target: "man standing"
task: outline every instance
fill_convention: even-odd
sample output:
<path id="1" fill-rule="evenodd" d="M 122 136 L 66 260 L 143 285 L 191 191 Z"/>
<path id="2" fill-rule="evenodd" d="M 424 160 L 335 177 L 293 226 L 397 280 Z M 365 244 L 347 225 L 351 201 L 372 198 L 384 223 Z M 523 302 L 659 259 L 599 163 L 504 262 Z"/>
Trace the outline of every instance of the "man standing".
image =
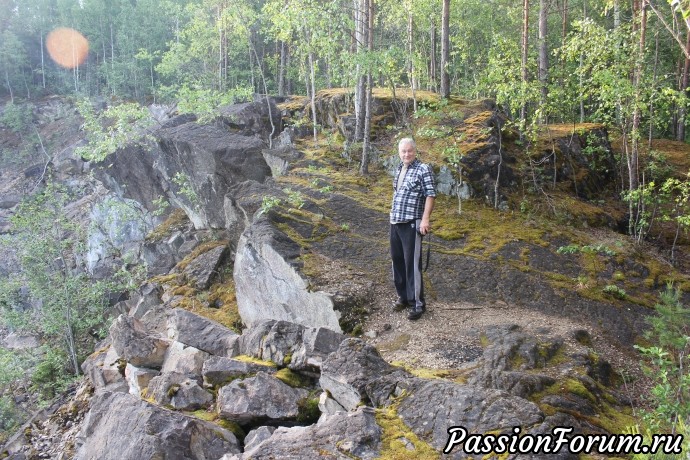
<path id="1" fill-rule="evenodd" d="M 430 231 L 430 216 L 434 206 L 435 192 L 433 175 L 430 166 L 418 160 L 415 142 L 410 138 L 403 138 L 397 146 L 401 162 L 397 169 L 393 184 L 394 191 L 390 216 L 390 240 L 393 276 L 398 298 L 394 305 L 397 310 L 409 307 L 408 319 L 413 320 L 420 318 L 425 309 L 421 267 L 422 237 Z"/>

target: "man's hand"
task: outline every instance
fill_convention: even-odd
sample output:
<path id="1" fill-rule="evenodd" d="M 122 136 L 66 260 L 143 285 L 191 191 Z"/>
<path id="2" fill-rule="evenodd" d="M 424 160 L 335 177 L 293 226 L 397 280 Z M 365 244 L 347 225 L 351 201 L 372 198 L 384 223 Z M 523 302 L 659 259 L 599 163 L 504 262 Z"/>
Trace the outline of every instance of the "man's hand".
<path id="1" fill-rule="evenodd" d="M 429 234 L 430 228 L 430 224 L 429 219 L 422 219 L 420 225 L 419 230 L 420 234 L 425 235 Z"/>

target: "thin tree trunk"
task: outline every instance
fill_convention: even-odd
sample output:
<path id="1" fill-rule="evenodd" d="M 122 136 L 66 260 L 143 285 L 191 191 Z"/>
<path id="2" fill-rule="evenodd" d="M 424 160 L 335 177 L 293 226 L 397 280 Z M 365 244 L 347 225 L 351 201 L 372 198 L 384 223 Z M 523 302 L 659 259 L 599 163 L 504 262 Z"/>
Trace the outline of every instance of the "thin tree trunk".
<path id="1" fill-rule="evenodd" d="M 638 173 L 640 127 L 641 119 L 640 101 L 642 64 L 644 53 L 646 29 L 646 9 L 645 0 L 639 0 L 640 2 L 638 9 L 639 21 L 639 40 L 638 57 L 633 76 L 633 85 L 635 93 L 635 106 L 633 111 L 632 128 L 632 144 L 631 153 L 628 165 L 629 179 L 629 188 L 632 192 L 637 189 L 639 184 Z"/>
<path id="2" fill-rule="evenodd" d="M 678 117 L 676 137 L 677 141 L 685 141 L 685 120 L 687 113 L 685 105 L 682 105 L 678 112 Z M 680 91 L 687 96 L 687 91 L 689 82 L 690 66 L 690 58 L 685 57 L 680 87 Z M 686 49 L 690 54 L 690 28 L 686 34 Z"/>
<path id="3" fill-rule="evenodd" d="M 358 63 L 356 67 L 357 83 L 355 90 L 355 127 L 354 142 L 358 142 L 362 140 L 363 135 L 365 111 L 365 97 L 366 99 L 365 89 L 366 83 L 365 76 L 362 72 L 362 66 Z M 366 5 L 367 0 L 354 0 L 355 4 L 355 30 L 358 54 L 362 53 L 365 41 Z"/>
<path id="4" fill-rule="evenodd" d="M 521 71 L 522 83 L 525 88 L 527 86 L 528 78 L 527 66 L 528 58 L 528 48 L 529 16 L 529 0 L 523 0 L 523 18 L 522 41 L 522 54 Z M 523 101 L 520 112 L 520 118 L 522 122 L 526 122 L 526 114 L 527 108 L 526 101 Z"/>
<path id="5" fill-rule="evenodd" d="M 583 89 L 584 85 L 582 73 L 580 71 L 579 84 L 579 89 L 580 99 L 579 103 L 580 107 L 580 123 L 584 123 L 585 118 L 584 95 L 584 91 Z M 587 19 L 587 1 L 585 0 L 583 2 L 583 19 Z M 584 61 L 584 56 L 581 52 L 579 63 L 580 68 L 582 68 Z"/>
<path id="6" fill-rule="evenodd" d="M 654 102 L 656 98 L 656 89 L 658 72 L 659 54 L 659 34 L 657 29 L 655 33 L 655 51 L 654 60 L 653 75 L 652 94 L 650 98 L 649 105 L 649 119 L 648 142 L 648 147 L 651 151 L 652 143 L 653 132 L 654 106 Z"/>
<path id="7" fill-rule="evenodd" d="M 363 139 L 363 143 L 362 156 L 360 168 L 360 174 L 364 175 L 368 174 L 368 167 L 370 159 L 371 141 L 372 98 L 372 91 L 373 81 L 371 67 L 367 72 L 367 83 L 365 107 L 366 105 Z M 368 22 L 367 35 L 368 51 L 373 53 L 374 13 L 374 0 L 368 0 L 367 24 Z"/>
<path id="8" fill-rule="evenodd" d="M 41 54 L 41 68 L 42 82 L 42 86 L 45 90 L 46 86 L 45 72 L 44 57 L 44 53 L 43 34 L 41 30 L 40 34 Z"/>
<path id="9" fill-rule="evenodd" d="M 548 12 L 550 4 L 550 0 L 540 0 L 539 11 L 538 38 L 538 47 L 539 51 L 538 58 L 538 68 L 541 97 L 540 105 L 545 106 L 548 98 L 548 69 L 549 65 L 547 40 L 548 30 Z M 546 112 L 542 111 L 540 122 L 547 123 L 548 121 Z"/>
<path id="10" fill-rule="evenodd" d="M 317 143 L 317 120 L 315 100 L 316 85 L 315 84 L 315 70 L 314 53 L 310 51 L 309 56 L 309 63 L 311 79 L 311 105 L 313 124 L 313 134 L 314 142 Z"/>
<path id="11" fill-rule="evenodd" d="M 450 98 L 450 92 L 449 57 L 450 53 L 449 28 L 450 4 L 450 0 L 443 0 L 441 34 L 441 83 L 440 94 L 442 98 Z"/>
<path id="12" fill-rule="evenodd" d="M 13 92 L 10 82 L 9 77 L 8 69 L 6 68 L 5 70 L 6 84 L 10 93 L 11 102 L 14 103 Z"/>
<path id="13" fill-rule="evenodd" d="M 413 17 L 410 4 L 410 10 L 408 13 L 408 40 L 409 76 L 409 80 L 413 101 L 413 109 L 416 113 L 417 109 L 417 104 L 415 82 L 415 77 L 414 56 L 413 49 L 414 51 L 413 40 Z M 432 55 L 432 62 L 433 60 L 433 53 Z"/>
<path id="14" fill-rule="evenodd" d="M 431 22 L 430 33 L 430 61 L 429 84 L 429 90 L 435 91 L 435 92 L 439 91 L 438 84 L 438 74 L 437 51 L 437 32 L 434 20 L 432 18 Z"/>
<path id="15" fill-rule="evenodd" d="M 280 41 L 280 62 L 278 76 L 278 96 L 286 96 L 285 85 L 286 63 L 286 45 L 284 41 Z"/>

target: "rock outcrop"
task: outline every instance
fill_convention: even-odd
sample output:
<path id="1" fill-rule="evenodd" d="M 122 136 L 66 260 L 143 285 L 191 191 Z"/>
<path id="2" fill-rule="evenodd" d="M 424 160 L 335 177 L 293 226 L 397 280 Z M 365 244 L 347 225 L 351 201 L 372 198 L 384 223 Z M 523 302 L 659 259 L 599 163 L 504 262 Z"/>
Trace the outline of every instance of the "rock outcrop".
<path id="1" fill-rule="evenodd" d="M 151 460 L 161 458 L 196 459 L 216 459 L 228 453 L 240 453 L 240 445 L 234 434 L 214 424 L 163 409 L 125 393 L 100 392 L 92 398 L 91 407 L 78 440 L 79 446 L 74 460 L 100 459 L 105 460 L 121 460 L 128 459 Z"/>
<path id="2" fill-rule="evenodd" d="M 239 312 L 246 324 L 252 326 L 266 319 L 278 319 L 316 327 L 322 326 L 340 332 L 339 312 L 335 311 L 332 299 L 323 292 L 310 292 L 308 283 L 299 270 L 300 246 L 264 218 L 259 218 L 242 236 L 238 244 L 234 267 L 234 274 Z"/>

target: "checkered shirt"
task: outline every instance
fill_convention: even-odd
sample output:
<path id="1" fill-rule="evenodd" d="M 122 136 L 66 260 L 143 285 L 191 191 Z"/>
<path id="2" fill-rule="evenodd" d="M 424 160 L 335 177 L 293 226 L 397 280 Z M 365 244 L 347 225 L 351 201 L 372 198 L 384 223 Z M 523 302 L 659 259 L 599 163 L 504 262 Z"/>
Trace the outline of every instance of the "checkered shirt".
<path id="1" fill-rule="evenodd" d="M 398 190 L 397 185 L 399 176 L 402 170 L 402 161 L 398 167 L 393 182 L 394 191 L 390 216 L 390 221 L 392 224 L 408 222 L 417 219 L 422 219 L 426 197 L 436 197 L 433 174 L 430 166 L 416 159 L 408 166 L 402 186 Z"/>

